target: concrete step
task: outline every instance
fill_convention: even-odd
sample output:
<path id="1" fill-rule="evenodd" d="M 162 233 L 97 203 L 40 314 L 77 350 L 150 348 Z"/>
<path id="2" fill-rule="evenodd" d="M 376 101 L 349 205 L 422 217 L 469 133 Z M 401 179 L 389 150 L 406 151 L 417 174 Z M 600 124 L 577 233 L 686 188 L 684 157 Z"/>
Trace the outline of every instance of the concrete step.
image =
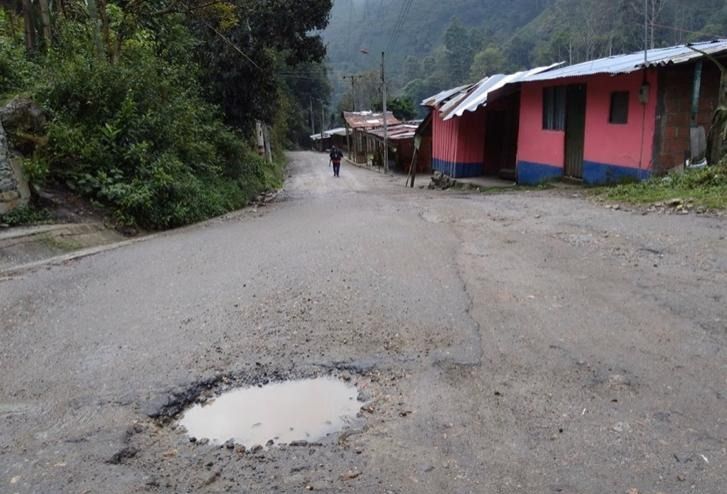
<path id="1" fill-rule="evenodd" d="M 0 231 L 0 270 L 6 270 L 19 265 L 30 263 L 79 250 L 125 240 L 124 236 L 100 223 L 92 223 L 41 225 L 37 226 L 12 228 Z"/>

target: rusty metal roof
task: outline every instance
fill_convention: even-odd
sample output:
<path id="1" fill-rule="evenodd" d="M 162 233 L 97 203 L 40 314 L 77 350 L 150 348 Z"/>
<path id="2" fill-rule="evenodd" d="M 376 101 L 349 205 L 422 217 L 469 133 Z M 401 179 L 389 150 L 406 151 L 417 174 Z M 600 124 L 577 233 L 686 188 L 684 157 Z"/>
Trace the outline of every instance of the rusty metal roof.
<path id="1" fill-rule="evenodd" d="M 460 117 L 466 112 L 474 112 L 479 108 L 487 105 L 488 98 L 491 94 L 509 84 L 515 84 L 522 81 L 531 76 L 546 72 L 562 65 L 562 62 L 548 66 L 540 67 L 507 75 L 503 74 L 498 74 L 487 77 L 465 90 L 460 91 L 458 95 L 452 98 L 439 109 L 443 120 L 449 120 L 456 117 Z"/>
<path id="2" fill-rule="evenodd" d="M 412 123 L 405 123 L 388 127 L 388 139 L 394 141 L 413 139 L 419 126 L 420 122 L 416 122 Z M 384 138 L 384 130 L 383 127 L 370 130 L 367 133 L 380 138 Z"/>
<path id="3" fill-rule="evenodd" d="M 380 127 L 384 126 L 384 117 L 382 112 L 376 113 L 369 111 L 365 111 L 361 112 L 343 112 L 344 119 L 348 127 L 352 129 L 368 129 Z M 387 112 L 386 124 L 391 125 L 396 125 L 402 123 L 397 119 L 396 119 L 392 112 Z"/>
<path id="4" fill-rule="evenodd" d="M 631 73 L 645 68 L 656 67 L 685 63 L 704 56 L 691 48 L 696 49 L 711 55 L 727 52 L 727 40 L 722 39 L 713 41 L 648 50 L 646 64 L 644 57 L 644 51 L 623 55 L 613 56 L 569 66 L 528 77 L 523 82 L 545 81 L 564 78 L 603 74 L 617 75 Z"/>

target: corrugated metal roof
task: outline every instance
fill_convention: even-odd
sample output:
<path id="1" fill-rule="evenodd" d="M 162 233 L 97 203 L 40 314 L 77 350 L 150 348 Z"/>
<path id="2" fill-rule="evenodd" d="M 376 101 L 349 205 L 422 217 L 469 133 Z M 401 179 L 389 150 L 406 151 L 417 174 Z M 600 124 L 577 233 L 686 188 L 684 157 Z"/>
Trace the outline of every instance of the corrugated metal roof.
<path id="1" fill-rule="evenodd" d="M 602 74 L 609 74 L 613 75 L 631 73 L 645 68 L 644 51 L 639 51 L 631 54 L 614 56 L 586 62 L 527 77 L 523 82 L 545 81 L 563 78 Z M 688 45 L 681 45 L 665 48 L 661 48 L 648 51 L 646 67 L 654 67 L 685 63 L 704 56 L 691 49 L 690 46 L 709 54 L 715 54 L 727 51 L 727 40 L 722 39 L 708 42 L 695 43 Z"/>
<path id="2" fill-rule="evenodd" d="M 384 117 L 382 112 L 376 113 L 369 111 L 364 111 L 362 112 L 343 112 L 344 119 L 348 127 L 354 129 L 368 129 L 384 126 Z M 401 122 L 397 119 L 396 119 L 392 112 L 387 112 L 386 123 L 389 125 L 396 125 Z"/>
<path id="3" fill-rule="evenodd" d="M 470 85 L 465 85 L 455 88 L 446 90 L 439 93 L 422 101 L 421 106 L 433 107 L 437 107 L 442 103 L 448 100 L 459 93 L 472 87 L 474 85 L 468 84 Z"/>
<path id="4" fill-rule="evenodd" d="M 394 141 L 411 139 L 415 137 L 419 125 L 415 123 L 404 123 L 406 124 L 395 125 L 388 128 L 388 139 Z M 375 128 L 367 132 L 370 134 L 382 138 L 384 137 L 384 128 Z"/>
<path id="5" fill-rule="evenodd" d="M 342 136 L 346 136 L 346 129 L 344 127 L 331 129 L 324 131 L 323 135 L 323 139 L 326 139 L 334 135 Z M 315 134 L 310 136 L 312 140 L 316 141 L 321 139 L 321 134 Z"/>
<path id="6" fill-rule="evenodd" d="M 461 117 L 466 111 L 473 112 L 479 108 L 487 105 L 489 95 L 509 84 L 515 84 L 535 75 L 551 70 L 562 65 L 562 63 L 558 63 L 549 66 L 541 67 L 508 75 L 502 74 L 493 75 L 482 80 L 445 104 L 439 110 L 444 121 L 457 117 Z"/>

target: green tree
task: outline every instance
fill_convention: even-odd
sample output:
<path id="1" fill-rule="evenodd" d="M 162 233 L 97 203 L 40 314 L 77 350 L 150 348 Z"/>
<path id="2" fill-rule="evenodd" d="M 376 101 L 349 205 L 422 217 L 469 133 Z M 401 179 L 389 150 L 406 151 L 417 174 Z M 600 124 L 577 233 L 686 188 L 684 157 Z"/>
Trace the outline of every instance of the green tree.
<path id="1" fill-rule="evenodd" d="M 265 2 L 254 0 L 238 0 L 234 3 L 238 21 L 212 31 L 204 19 L 190 19 L 190 24 L 197 37 L 203 41 L 196 51 L 198 63 L 204 68 L 203 77 L 212 99 L 223 108 L 227 122 L 238 127 L 250 130 L 255 118 L 271 123 L 279 110 L 278 90 L 286 78 L 278 74 L 287 71 L 295 71 L 297 66 L 305 63 L 322 61 L 326 52 L 320 36 L 315 33 L 326 26 L 332 0 L 312 0 L 305 2 L 290 2 L 286 0 L 272 0 Z"/>
<path id="2" fill-rule="evenodd" d="M 9 91 L 30 95 L 45 108 L 48 116 L 47 135 L 38 140 L 29 159 L 38 186 L 44 178 L 104 205 L 118 222 L 152 229 L 173 227 L 206 218 L 243 206 L 253 195 L 280 182 L 276 167 L 259 158 L 250 145 L 256 119 L 269 123 L 277 143 L 295 139 L 307 115 L 300 100 L 327 100 L 329 88 L 325 69 L 320 63 L 326 50 L 316 32 L 326 24 L 331 0 L 313 0 L 306 2 L 235 0 L 144 0 L 67 0 L 60 2 L 26 0 L 22 3 L 0 1 L 0 90 L 5 97 Z M 21 36 L 14 23 L 20 13 L 27 22 Z"/>
<path id="3" fill-rule="evenodd" d="M 408 97 L 404 96 L 402 97 L 398 97 L 388 100 L 387 105 L 387 111 L 391 111 L 396 118 L 402 121 L 407 121 L 415 119 L 417 115 L 417 109 L 412 99 Z M 382 105 L 380 102 L 373 106 L 375 111 L 382 111 Z"/>
<path id="4" fill-rule="evenodd" d="M 456 84 L 462 84 L 468 79 L 469 73 L 469 69 L 472 63 L 473 53 L 473 49 L 470 36 L 467 30 L 455 16 L 445 33 L 444 37 L 445 57 L 445 66 L 448 72 L 450 81 Z"/>
<path id="5" fill-rule="evenodd" d="M 405 81 L 410 81 L 415 79 L 419 77 L 421 72 L 421 65 L 420 61 L 416 58 L 412 56 L 407 56 L 404 62 L 403 75 Z"/>
<path id="6" fill-rule="evenodd" d="M 506 64 L 505 55 L 498 47 L 491 45 L 486 48 L 475 55 L 474 60 L 470 69 L 470 79 L 474 81 L 479 80 L 483 78 L 500 72 L 505 70 Z"/>

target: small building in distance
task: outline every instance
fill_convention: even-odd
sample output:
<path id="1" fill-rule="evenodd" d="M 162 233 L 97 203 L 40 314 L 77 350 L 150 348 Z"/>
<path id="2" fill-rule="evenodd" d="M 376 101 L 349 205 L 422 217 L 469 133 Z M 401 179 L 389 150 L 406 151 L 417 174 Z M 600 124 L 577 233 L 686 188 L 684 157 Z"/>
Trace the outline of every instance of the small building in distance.
<path id="1" fill-rule="evenodd" d="M 314 134 L 310 136 L 311 140 L 313 144 L 313 148 L 322 151 L 330 149 L 333 145 L 342 150 L 347 150 L 347 133 L 345 127 L 326 130 L 321 134 Z"/>
<path id="2" fill-rule="evenodd" d="M 401 122 L 394 116 L 392 112 L 387 112 L 385 120 L 382 112 L 376 113 L 369 111 L 362 111 L 360 112 L 343 112 L 343 118 L 347 134 L 349 159 L 359 164 L 366 164 L 373 155 L 374 150 L 372 141 L 366 137 L 367 132 L 373 129 L 383 127 L 385 122 L 389 126 L 399 125 Z"/>
<path id="3" fill-rule="evenodd" d="M 413 160 L 419 158 L 418 153 L 415 153 L 415 139 L 417 131 L 421 122 L 415 121 L 394 125 L 388 128 L 389 162 L 390 169 L 405 173 L 408 172 Z M 369 130 L 366 135 L 369 147 L 373 149 L 373 160 L 370 164 L 380 167 L 383 163 L 384 131 L 383 127 Z M 418 169 L 420 164 L 416 163 L 414 164 Z"/>

